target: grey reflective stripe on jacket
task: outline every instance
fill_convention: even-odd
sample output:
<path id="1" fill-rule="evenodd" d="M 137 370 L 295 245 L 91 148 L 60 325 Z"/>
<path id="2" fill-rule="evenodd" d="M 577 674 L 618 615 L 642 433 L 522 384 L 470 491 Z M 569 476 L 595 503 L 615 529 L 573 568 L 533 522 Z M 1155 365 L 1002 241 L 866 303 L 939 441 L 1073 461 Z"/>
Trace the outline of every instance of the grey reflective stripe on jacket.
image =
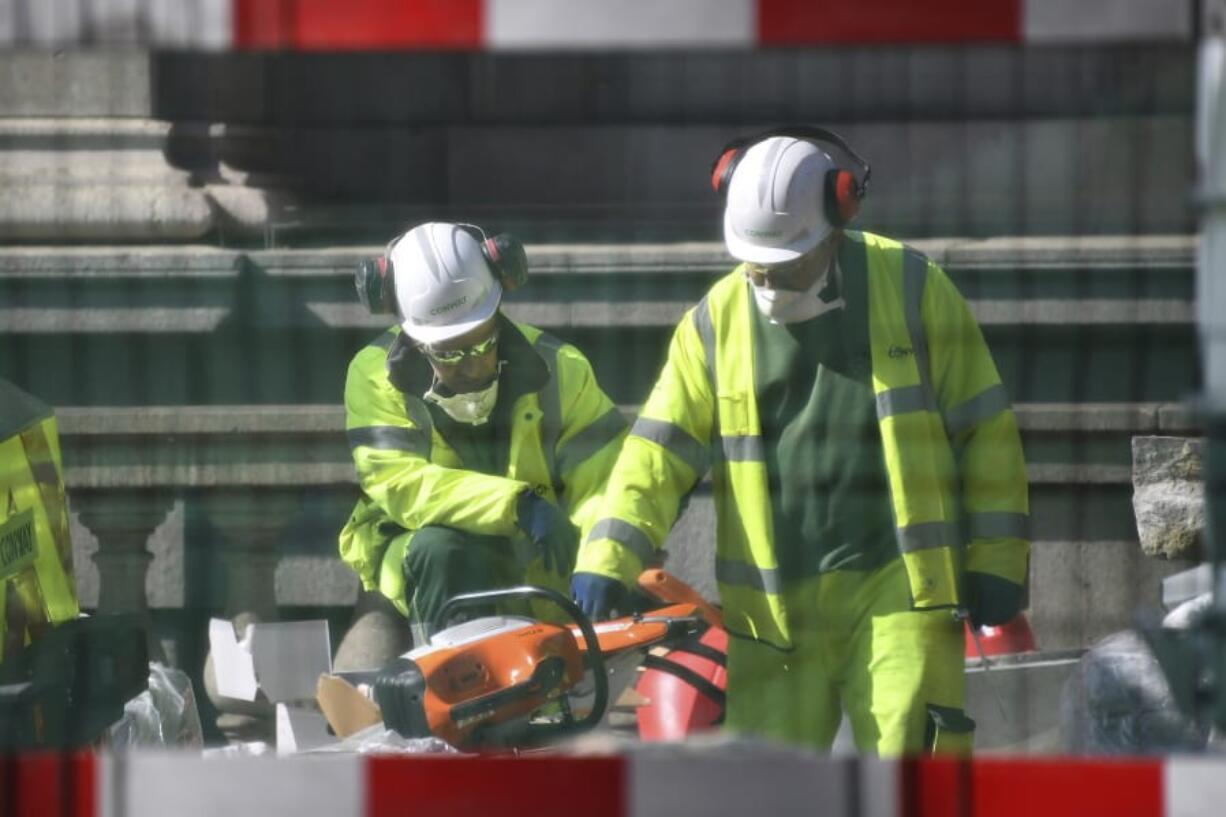
<path id="1" fill-rule="evenodd" d="M 428 458 L 430 450 L 430 433 L 420 429 L 386 425 L 347 429 L 346 434 L 351 451 L 361 446 L 382 450 L 402 451 Z"/>
<path id="2" fill-rule="evenodd" d="M 630 435 L 656 443 L 685 462 L 699 478 L 705 473 L 708 459 L 708 451 L 707 447 L 678 425 L 665 421 L 639 416 L 630 430 Z"/>
<path id="3" fill-rule="evenodd" d="M 973 427 L 979 423 L 1011 408 L 1005 387 L 999 383 L 986 389 L 979 394 L 944 412 L 944 422 L 948 436 L 953 437 Z"/>
<path id="4" fill-rule="evenodd" d="M 715 335 L 707 296 L 704 296 L 695 307 L 692 313 L 692 319 L 704 350 L 707 375 L 710 383 L 712 398 L 717 400 L 718 394 L 718 382 L 716 370 L 716 357 L 717 353 Z M 718 412 L 716 412 L 716 421 L 718 424 Z"/>
<path id="5" fill-rule="evenodd" d="M 557 464 L 560 474 L 565 475 L 618 437 L 626 427 L 627 422 L 615 405 L 609 409 L 604 415 L 561 445 L 557 453 Z"/>
<path id="6" fill-rule="evenodd" d="M 614 518 L 606 518 L 597 522 L 588 533 L 587 542 L 606 538 L 614 541 L 636 554 L 641 564 L 646 565 L 652 562 L 655 557 L 655 549 L 647 535 L 636 527 L 625 521 Z"/>
<path id="7" fill-rule="evenodd" d="M 929 353 L 927 343 L 927 337 L 922 318 L 922 303 L 927 274 L 927 257 L 908 247 L 903 249 L 904 314 L 908 333 L 911 340 L 920 379 L 921 395 L 926 409 L 935 413 L 939 410 L 931 382 Z"/>
<path id="8" fill-rule="evenodd" d="M 765 445 L 760 435 L 722 435 L 720 439 L 721 445 L 720 449 L 723 459 L 728 462 L 765 462 Z"/>
<path id="9" fill-rule="evenodd" d="M 760 591 L 775 594 L 782 593 L 782 583 L 777 569 L 759 567 L 740 561 L 717 557 L 715 565 L 716 578 L 719 583 L 731 586 L 747 587 Z"/>
<path id="10" fill-rule="evenodd" d="M 883 391 L 876 395 L 878 417 L 882 418 L 929 409 L 930 399 L 923 385 L 900 387 Z"/>
<path id="11" fill-rule="evenodd" d="M 549 380 L 537 393 L 542 412 L 541 433 L 542 449 L 546 462 L 555 495 L 561 496 L 563 488 L 557 461 L 557 446 L 561 431 L 561 404 L 560 391 L 561 387 L 557 373 L 557 360 L 561 342 L 542 332 L 534 341 L 534 347 L 543 359 L 549 372 Z"/>
<path id="12" fill-rule="evenodd" d="M 952 524 L 943 521 L 916 523 L 896 528 L 896 534 L 901 552 L 909 552 L 934 548 L 955 546 L 957 540 L 956 529 Z"/>

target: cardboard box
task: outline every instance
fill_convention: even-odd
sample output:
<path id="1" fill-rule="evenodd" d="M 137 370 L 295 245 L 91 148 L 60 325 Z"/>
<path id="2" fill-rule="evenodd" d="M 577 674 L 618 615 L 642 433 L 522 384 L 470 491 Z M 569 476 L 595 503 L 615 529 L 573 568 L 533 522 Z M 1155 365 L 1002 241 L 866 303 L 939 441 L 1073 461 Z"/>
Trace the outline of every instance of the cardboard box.
<path id="1" fill-rule="evenodd" d="M 316 703 L 316 686 L 320 677 L 331 674 L 331 647 L 328 623 L 323 620 L 250 624 L 241 642 L 236 636 L 231 621 L 211 618 L 209 628 L 211 652 L 218 693 L 224 696 L 246 701 L 265 700 L 275 705 L 277 754 L 288 754 L 336 741 Z"/>

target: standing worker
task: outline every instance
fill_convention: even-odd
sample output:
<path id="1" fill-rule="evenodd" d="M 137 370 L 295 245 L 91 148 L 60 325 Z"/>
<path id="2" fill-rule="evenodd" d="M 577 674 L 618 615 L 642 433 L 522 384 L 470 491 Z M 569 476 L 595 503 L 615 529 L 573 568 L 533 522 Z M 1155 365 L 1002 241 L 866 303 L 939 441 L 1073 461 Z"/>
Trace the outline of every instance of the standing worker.
<path id="1" fill-rule="evenodd" d="M 383 257 L 362 264 L 357 277 L 359 296 L 372 312 L 395 312 L 400 322 L 357 353 L 349 367 L 345 389 L 346 427 L 362 495 L 340 536 L 340 556 L 357 572 L 366 590 L 379 590 L 412 623 L 414 636 L 420 643 L 437 627 L 440 608 L 452 595 L 527 583 L 565 590 L 579 540 L 596 519 L 601 492 L 626 432 L 626 421 L 599 386 L 587 359 L 576 349 L 531 326 L 510 321 L 499 310 L 503 292 L 525 283 L 528 263 L 521 244 L 508 234 L 490 238 L 472 225 L 427 222 L 394 239 Z"/>
<path id="2" fill-rule="evenodd" d="M 51 627 L 79 616 L 67 506 L 64 489 L 57 426 L 52 409 L 6 380 L 0 378 L 0 662 L 18 656 L 34 640 L 45 634 Z"/>
<path id="3" fill-rule="evenodd" d="M 859 751 L 889 756 L 926 751 L 969 752 L 974 725 L 964 712 L 963 616 L 975 626 L 1004 623 L 1020 610 L 1028 563 L 1026 474 L 1016 421 L 989 351 L 966 303 L 937 264 L 897 241 L 844 228 L 856 212 L 870 174 L 867 164 L 835 134 L 818 128 L 780 129 L 730 143 L 714 165 L 712 183 L 725 198 L 724 235 L 728 251 L 740 262 L 677 325 L 666 362 L 614 468 L 600 518 L 581 548 L 571 593 L 590 616 L 605 617 L 662 545 L 685 497 L 710 467 L 716 514 L 716 576 L 729 638 L 726 724 L 730 729 L 827 749 L 845 710 Z M 837 166 L 818 143 L 834 144 L 858 163 L 859 176 Z"/>

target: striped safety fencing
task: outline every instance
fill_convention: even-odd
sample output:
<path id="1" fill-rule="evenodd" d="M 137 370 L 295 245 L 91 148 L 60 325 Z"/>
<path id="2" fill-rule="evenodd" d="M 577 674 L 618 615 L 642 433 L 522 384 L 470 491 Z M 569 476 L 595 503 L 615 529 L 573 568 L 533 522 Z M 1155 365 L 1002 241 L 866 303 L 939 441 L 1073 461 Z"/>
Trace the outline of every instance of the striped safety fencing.
<path id="1" fill-rule="evenodd" d="M 0 759 L 0 813 L 8 817 L 214 817 L 336 817 L 354 815 L 366 817 L 484 815 L 496 817 L 708 817 L 715 815 L 826 815 L 830 817 L 1062 817 L 1218 817 L 1226 812 L 1226 757 L 1184 757 L 1141 759 L 1085 759 L 1061 758 L 888 761 L 824 757 L 757 746 L 734 745 L 722 748 L 655 747 L 602 756 L 483 757 L 328 754 L 285 757 L 207 758 L 189 754 L 137 753 L 122 755 L 29 755 Z"/>
<path id="2" fill-rule="evenodd" d="M 739 48 L 888 43 L 1080 43 L 1189 40 L 1194 32 L 1195 0 L 820 0 L 438 0 L 9 0 L 0 3 L 0 45 L 128 44 L 213 49 L 370 50 L 427 49 L 494 50 L 543 49 Z"/>

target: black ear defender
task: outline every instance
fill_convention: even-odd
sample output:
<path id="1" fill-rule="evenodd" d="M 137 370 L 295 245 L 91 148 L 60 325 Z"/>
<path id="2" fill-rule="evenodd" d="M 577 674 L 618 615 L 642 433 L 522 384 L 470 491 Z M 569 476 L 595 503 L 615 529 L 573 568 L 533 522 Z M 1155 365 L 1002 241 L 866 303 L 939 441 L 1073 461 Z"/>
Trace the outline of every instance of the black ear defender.
<path id="1" fill-rule="evenodd" d="M 394 314 L 396 310 L 396 300 L 394 290 L 394 282 L 389 255 L 385 254 L 375 258 L 362 259 L 355 271 L 355 285 L 359 300 L 369 313 L 377 315 L 382 314 Z"/>
<path id="2" fill-rule="evenodd" d="M 525 285 L 528 278 L 528 264 L 525 250 L 522 244 L 514 235 L 507 233 L 497 234 L 491 238 L 480 228 L 473 225 L 464 224 L 458 225 L 466 229 L 477 239 L 485 259 L 504 290 L 508 292 L 514 291 Z"/>
<path id="3" fill-rule="evenodd" d="M 735 169 L 749 147 L 767 138 L 782 136 L 834 145 L 859 165 L 860 175 L 858 179 L 851 171 L 835 167 L 827 171 L 823 187 L 823 208 L 828 221 L 835 227 L 844 227 L 858 214 L 861 202 L 866 195 L 871 172 L 871 166 L 837 133 L 823 128 L 811 126 L 782 126 L 734 140 L 724 146 L 711 166 L 711 185 L 716 194 L 725 196 Z"/>
<path id="4" fill-rule="evenodd" d="M 522 244 L 515 236 L 508 233 L 498 234 L 490 238 L 478 226 L 467 224 L 458 225 L 477 240 L 485 260 L 505 292 L 515 291 L 525 285 L 528 277 L 528 266 L 526 253 Z M 394 285 L 395 276 L 390 254 L 396 242 L 392 241 L 381 256 L 361 260 L 355 272 L 355 286 L 359 300 L 370 314 L 394 314 L 398 311 Z"/>

